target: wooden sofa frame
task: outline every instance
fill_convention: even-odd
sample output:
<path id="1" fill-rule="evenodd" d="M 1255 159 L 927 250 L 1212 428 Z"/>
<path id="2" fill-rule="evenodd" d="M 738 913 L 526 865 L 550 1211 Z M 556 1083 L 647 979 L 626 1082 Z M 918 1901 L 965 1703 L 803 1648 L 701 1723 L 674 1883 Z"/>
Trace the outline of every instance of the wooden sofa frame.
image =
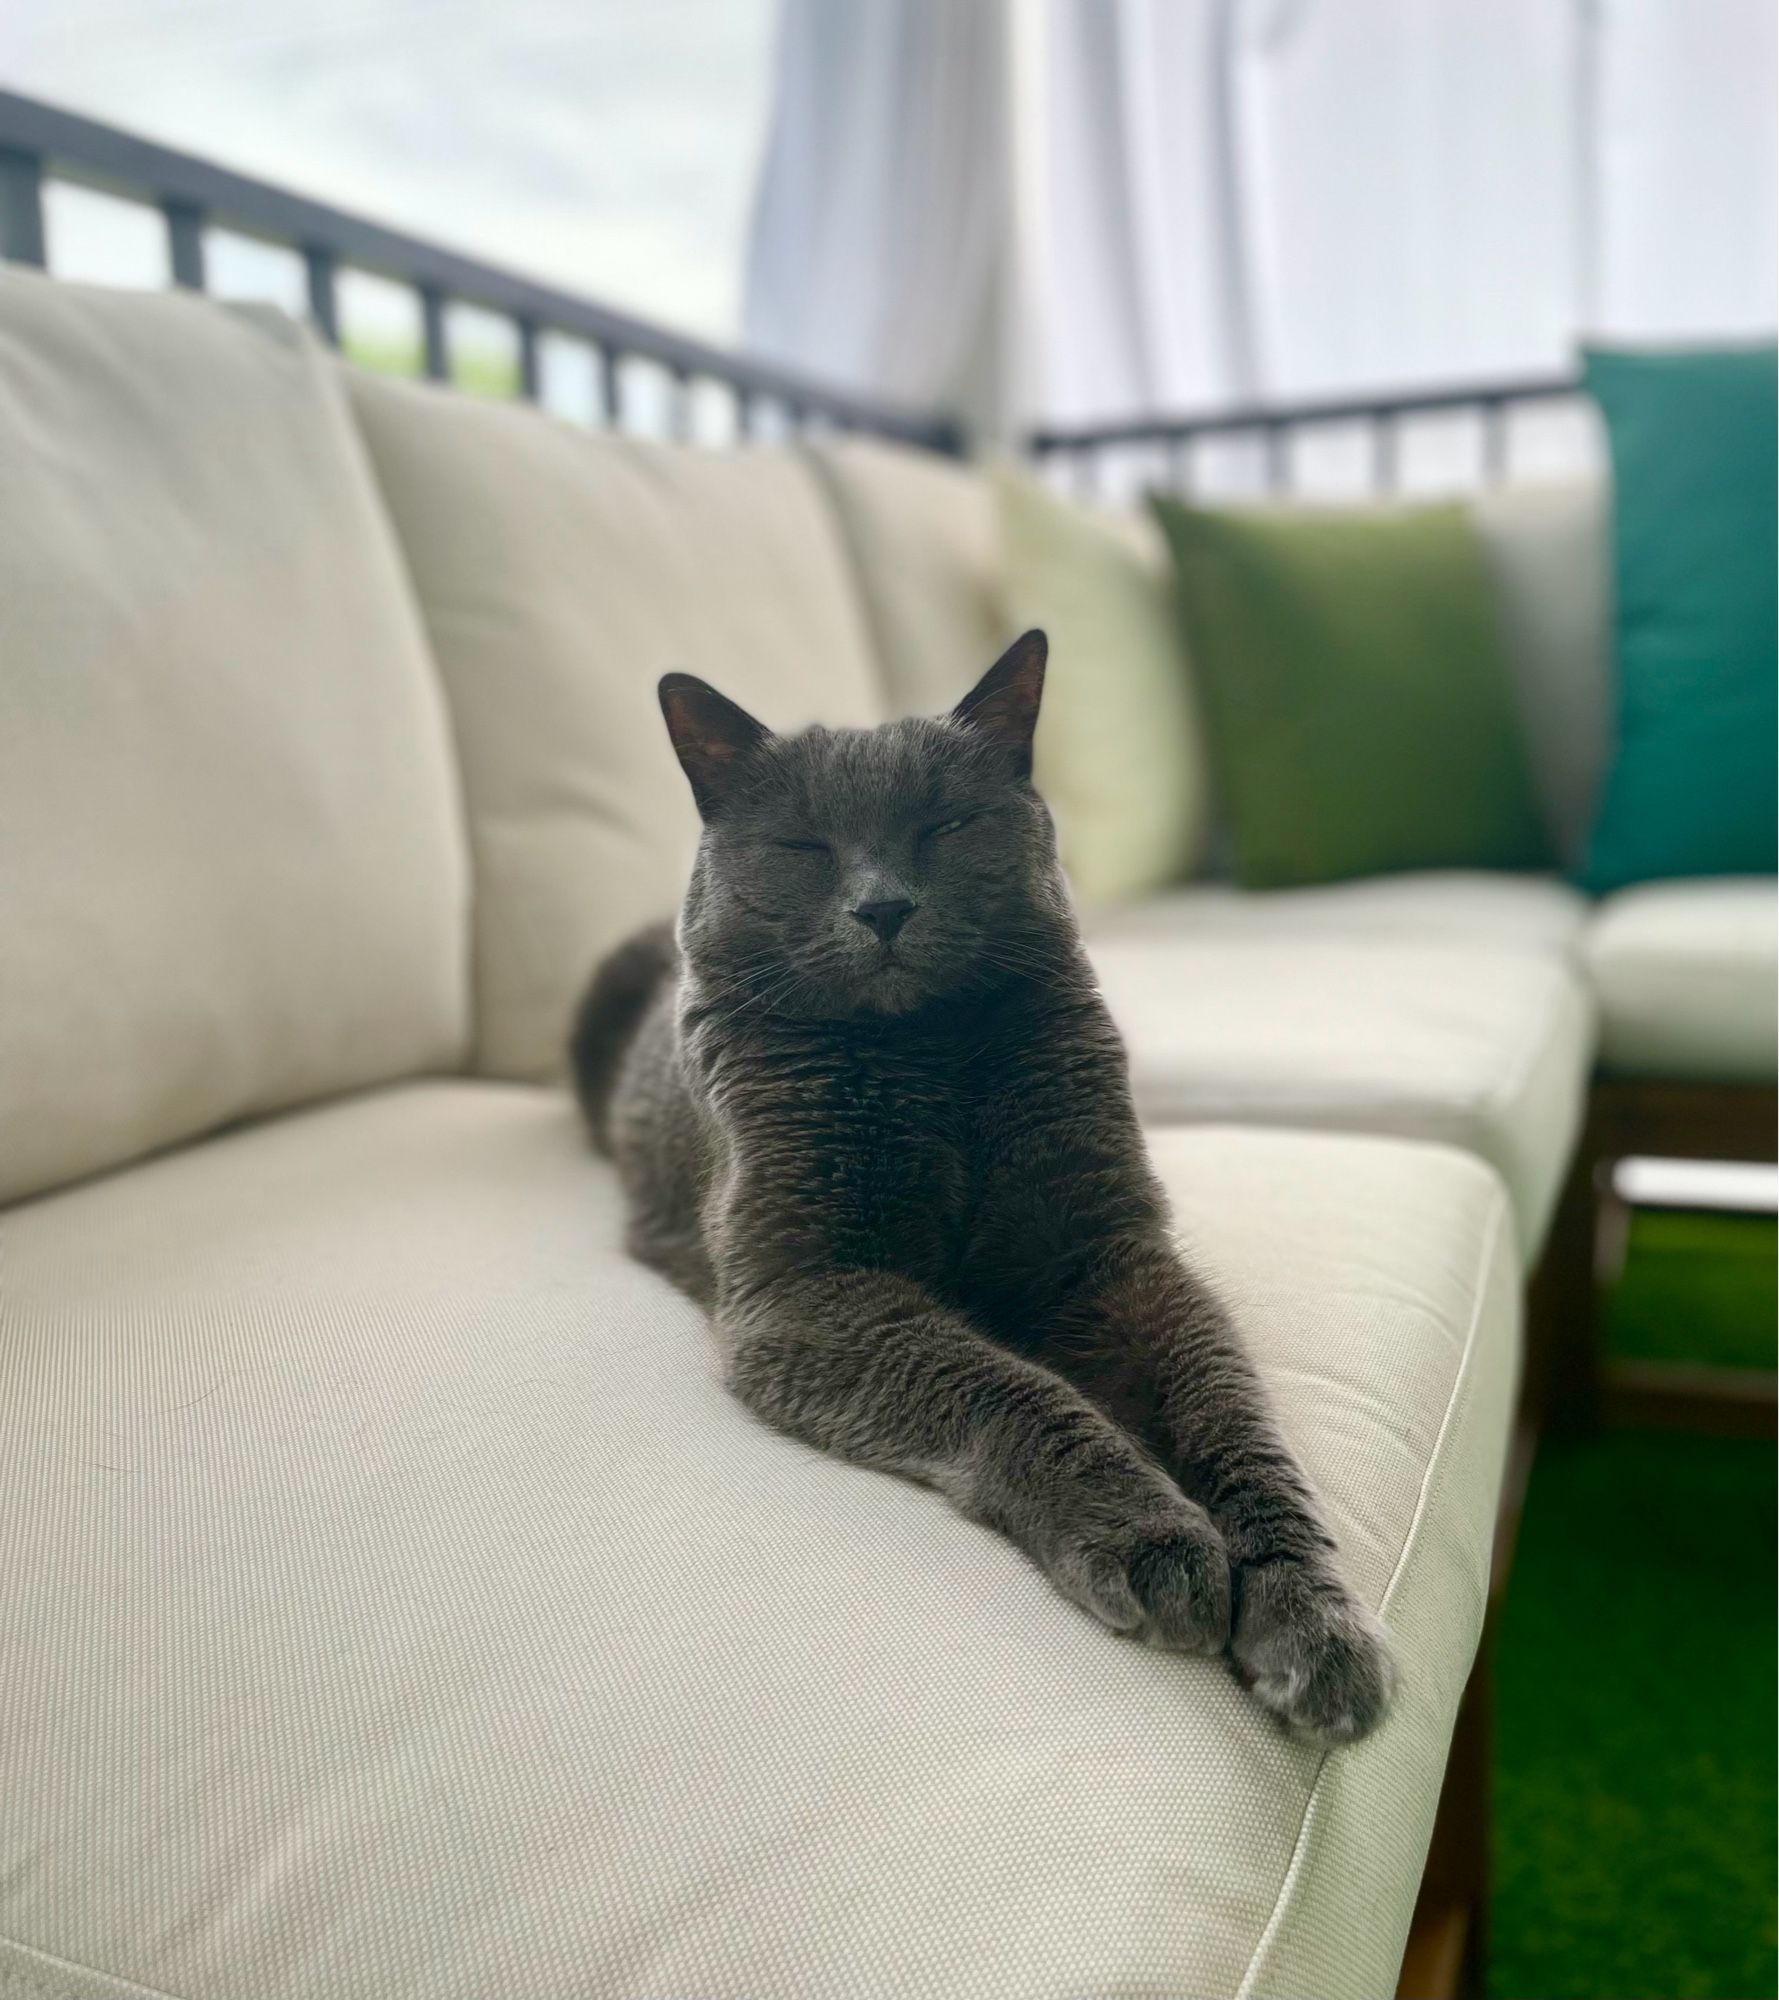
<path id="1" fill-rule="evenodd" d="M 1397 1990 L 1402 2000 L 1481 2000 L 1485 1985 L 1491 1880 L 1493 1652 L 1500 1603 L 1508 1582 L 1532 1460 L 1543 1435 L 1581 1435 L 1602 1423 L 1762 1438 L 1775 1436 L 1778 1380 L 1772 1372 L 1610 1359 L 1603 1353 L 1601 1295 L 1623 1252 L 1624 1214 L 1611 1185 L 1614 1167 L 1629 1157 L 1772 1163 L 1779 1158 L 1779 1092 L 1772 1088 L 1600 1078 L 1591 1091 L 1580 1146 L 1558 1203 L 1545 1249 L 1527 1289 L 1525 1367 L 1518 1413 L 1499 1502 L 1488 1606 L 1477 1654 L 1457 1721 L 1421 1892 Z"/>

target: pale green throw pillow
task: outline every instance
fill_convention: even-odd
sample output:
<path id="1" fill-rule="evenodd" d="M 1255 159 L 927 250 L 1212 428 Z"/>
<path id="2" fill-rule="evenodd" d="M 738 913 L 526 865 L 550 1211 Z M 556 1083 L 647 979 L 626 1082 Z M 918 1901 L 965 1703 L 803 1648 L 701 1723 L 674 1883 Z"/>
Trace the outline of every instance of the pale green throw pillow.
<path id="1" fill-rule="evenodd" d="M 1180 634 L 1171 569 L 1163 540 L 1146 517 L 1086 508 L 1057 497 L 1009 465 L 992 468 L 1010 631 L 1039 625 L 1050 637 L 1050 664 L 1035 745 L 1035 780 L 1056 817 L 1062 857 L 1078 902 L 1089 910 L 1135 899 L 1188 877 L 1202 861 L 1207 831 L 1208 782 L 1193 688 Z"/>

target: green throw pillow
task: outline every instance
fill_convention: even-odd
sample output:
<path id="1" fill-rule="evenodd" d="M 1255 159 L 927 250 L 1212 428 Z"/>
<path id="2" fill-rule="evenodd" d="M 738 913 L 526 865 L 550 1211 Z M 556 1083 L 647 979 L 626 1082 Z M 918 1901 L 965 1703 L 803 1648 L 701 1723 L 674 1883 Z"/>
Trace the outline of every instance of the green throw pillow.
<path id="1" fill-rule="evenodd" d="M 1323 882 L 1388 871 L 1453 867 L 1532 868 L 1551 864 L 1522 738 L 1484 555 L 1470 515 L 1461 506 L 1206 511 L 1160 496 L 1154 503 L 1174 549 L 1186 637 L 1204 701 L 1217 786 L 1230 828 L 1235 876 L 1245 887 L 1266 888 Z"/>
<path id="2" fill-rule="evenodd" d="M 1186 878 L 1202 859 L 1207 827 L 1207 779 L 1196 706 L 1173 603 L 1173 578 L 1165 546 L 1148 517 L 1092 510 L 1056 496 L 1004 463 L 992 469 L 1009 632 L 1041 625 L 1050 637 L 1050 664 L 1034 748 L 1036 781 L 1055 814 L 1061 855 L 1077 900 L 1089 909 L 1131 900 Z"/>
<path id="3" fill-rule="evenodd" d="M 1779 533 L 1776 356 L 1773 346 L 1712 351 L 1594 352 L 1586 357 L 1586 383 L 1604 415 L 1612 453 L 1619 742 L 1594 830 L 1584 880 L 1596 894 L 1655 877 L 1771 873 L 1777 864 L 1775 730 L 1779 725 L 1775 543 Z"/>

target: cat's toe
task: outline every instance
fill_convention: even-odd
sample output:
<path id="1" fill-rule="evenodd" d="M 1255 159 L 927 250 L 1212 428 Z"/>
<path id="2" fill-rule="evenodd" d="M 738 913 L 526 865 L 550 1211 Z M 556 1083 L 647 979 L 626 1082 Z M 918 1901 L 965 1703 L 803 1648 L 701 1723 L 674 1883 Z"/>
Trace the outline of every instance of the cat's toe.
<path id="1" fill-rule="evenodd" d="M 1238 1674 L 1259 1701 L 1296 1736 L 1329 1745 L 1348 1743 L 1367 1735 L 1383 1717 L 1394 1691 L 1395 1669 L 1381 1623 L 1336 1580 L 1313 1572 L 1300 1563 L 1283 1561 L 1243 1570 L 1230 1651 Z"/>
<path id="2" fill-rule="evenodd" d="M 1115 1632 L 1133 1632 L 1141 1626 L 1145 1614 L 1130 1583 L 1127 1565 L 1117 1550 L 1095 1540 L 1069 1540 L 1048 1559 L 1045 1565 L 1055 1586 L 1067 1597 Z"/>
<path id="3" fill-rule="evenodd" d="M 1109 1627 L 1171 1650 L 1213 1653 L 1227 1645 L 1230 1629 L 1231 1585 L 1227 1552 L 1219 1532 L 1202 1510 L 1183 1500 L 1177 1507 L 1161 1509 L 1070 1541 L 1048 1564 L 1054 1583 L 1067 1595 Z"/>
<path id="4" fill-rule="evenodd" d="M 1148 1643 L 1171 1650 L 1215 1654 L 1229 1641 L 1231 1614 L 1231 1582 L 1227 1551 L 1220 1534 L 1208 1518 L 1199 1513 L 1160 1525 L 1139 1537 L 1127 1561 L 1131 1587 L 1144 1612 L 1142 1635 Z"/>

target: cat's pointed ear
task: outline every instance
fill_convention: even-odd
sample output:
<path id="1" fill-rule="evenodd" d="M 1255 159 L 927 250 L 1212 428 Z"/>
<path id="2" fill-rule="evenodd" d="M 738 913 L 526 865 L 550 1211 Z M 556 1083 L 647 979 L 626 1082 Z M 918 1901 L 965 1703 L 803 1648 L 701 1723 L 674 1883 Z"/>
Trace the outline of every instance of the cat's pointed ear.
<path id="1" fill-rule="evenodd" d="M 675 752 L 689 781 L 701 815 L 707 818 L 749 753 L 770 738 L 770 731 L 741 707 L 695 676 L 677 672 L 664 675 L 657 686 L 660 704 Z"/>
<path id="2" fill-rule="evenodd" d="M 984 734 L 1013 755 L 1022 777 L 1031 775 L 1032 741 L 1038 716 L 1046 668 L 1048 646 L 1045 632 L 1031 629 L 1015 640 L 952 712 L 952 719 Z"/>

